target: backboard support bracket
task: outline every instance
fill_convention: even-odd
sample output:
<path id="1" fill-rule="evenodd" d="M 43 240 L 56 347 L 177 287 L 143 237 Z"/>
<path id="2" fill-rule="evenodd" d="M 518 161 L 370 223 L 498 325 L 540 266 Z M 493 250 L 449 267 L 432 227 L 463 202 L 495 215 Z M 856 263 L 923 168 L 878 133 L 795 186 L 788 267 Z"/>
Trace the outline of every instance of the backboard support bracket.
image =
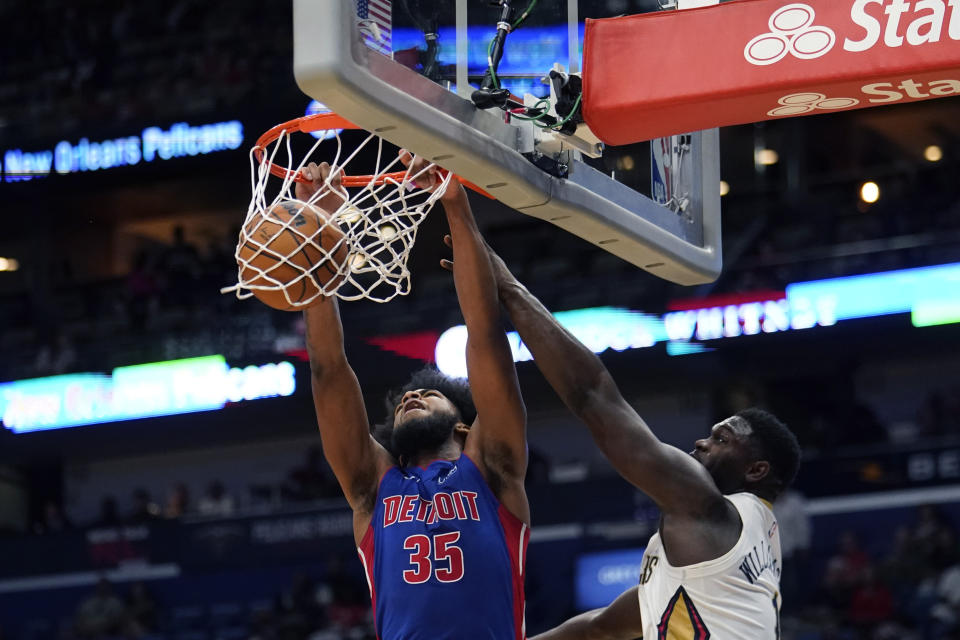
<path id="1" fill-rule="evenodd" d="M 478 110 L 471 102 L 364 45 L 356 26 L 355 0 L 331 0 L 320 7 L 314 0 L 294 0 L 294 74 L 301 89 L 356 125 L 435 162 L 473 182 L 516 211 L 548 221 L 657 276 L 686 286 L 714 281 L 721 269 L 718 136 L 716 130 L 692 134 L 691 143 L 705 161 L 692 167 L 691 205 L 702 213 L 694 219 L 679 215 L 575 158 L 570 162 L 566 179 L 552 176 L 535 166 L 520 152 L 529 139 L 518 124 L 503 121 L 502 114 Z"/>

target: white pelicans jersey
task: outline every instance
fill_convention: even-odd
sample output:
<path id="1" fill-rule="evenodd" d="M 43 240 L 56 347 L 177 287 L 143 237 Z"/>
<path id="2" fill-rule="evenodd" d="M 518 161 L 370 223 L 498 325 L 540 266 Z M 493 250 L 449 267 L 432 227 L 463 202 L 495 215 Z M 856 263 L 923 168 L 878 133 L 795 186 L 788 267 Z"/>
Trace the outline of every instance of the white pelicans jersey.
<path id="1" fill-rule="evenodd" d="M 738 509 L 743 525 L 739 539 L 733 548 L 719 558 L 683 567 L 671 566 L 666 557 L 659 531 L 650 538 L 643 557 L 638 593 L 643 622 L 643 640 L 775 640 L 779 638 L 781 551 L 777 522 L 769 504 L 751 493 L 737 493 L 725 497 Z"/>

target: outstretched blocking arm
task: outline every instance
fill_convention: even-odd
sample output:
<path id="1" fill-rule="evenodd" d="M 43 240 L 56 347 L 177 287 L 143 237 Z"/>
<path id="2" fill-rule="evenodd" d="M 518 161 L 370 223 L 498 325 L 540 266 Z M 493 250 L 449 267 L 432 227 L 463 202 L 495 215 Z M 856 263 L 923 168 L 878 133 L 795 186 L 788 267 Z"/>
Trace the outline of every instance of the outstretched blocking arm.
<path id="1" fill-rule="evenodd" d="M 357 517 L 357 532 L 361 535 L 372 512 L 379 478 L 392 463 L 389 453 L 371 436 L 361 389 L 354 372 L 348 363 L 344 350 L 343 331 L 336 298 L 324 297 L 315 305 L 303 311 L 306 324 L 306 344 L 310 362 L 314 403 L 325 456 Z M 314 181 L 310 184 L 297 186 L 297 197 L 304 201 L 328 178 L 329 166 L 311 164 L 304 172 Z M 323 203 L 326 208 L 339 203 Z"/>
<path id="2" fill-rule="evenodd" d="M 661 442 L 624 398 L 599 358 L 564 328 L 542 304 L 510 272 L 502 260 L 491 251 L 491 259 L 496 274 L 500 298 L 521 338 L 532 354 L 539 369 L 570 410 L 588 426 L 596 443 L 620 474 L 651 497 L 665 513 L 697 515 L 716 505 L 721 495 L 704 467 L 685 452 Z"/>
<path id="3" fill-rule="evenodd" d="M 583 613 L 546 632 L 533 637 L 529 640 L 634 640 L 642 637 L 643 631 L 642 619 L 638 599 L 638 587 L 633 587 L 623 593 L 608 606 Z"/>

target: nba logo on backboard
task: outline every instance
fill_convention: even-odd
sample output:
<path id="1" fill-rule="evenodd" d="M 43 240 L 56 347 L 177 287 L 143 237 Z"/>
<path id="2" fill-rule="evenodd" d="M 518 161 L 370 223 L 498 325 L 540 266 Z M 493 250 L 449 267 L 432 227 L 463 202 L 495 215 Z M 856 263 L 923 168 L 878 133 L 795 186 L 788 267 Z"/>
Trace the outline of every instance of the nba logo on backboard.
<path id="1" fill-rule="evenodd" d="M 651 199 L 658 204 L 665 205 L 672 199 L 671 176 L 671 156 L 672 138 L 661 138 L 651 141 L 650 145 L 651 155 Z"/>

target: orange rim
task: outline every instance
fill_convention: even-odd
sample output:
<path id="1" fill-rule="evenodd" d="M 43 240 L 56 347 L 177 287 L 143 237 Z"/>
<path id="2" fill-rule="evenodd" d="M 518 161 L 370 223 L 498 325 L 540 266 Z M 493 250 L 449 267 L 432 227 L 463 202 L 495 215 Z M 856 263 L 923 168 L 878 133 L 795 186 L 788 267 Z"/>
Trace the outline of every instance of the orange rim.
<path id="1" fill-rule="evenodd" d="M 274 126 L 259 137 L 253 150 L 258 162 L 263 163 L 266 147 L 280 138 L 283 133 L 297 131 L 305 133 L 336 129 L 348 129 L 357 130 L 361 128 L 336 114 L 331 112 L 302 116 Z M 341 184 L 345 187 L 363 188 L 371 184 L 380 185 L 388 181 L 402 182 L 407 175 L 407 170 L 376 175 L 342 175 Z M 293 171 L 268 161 L 270 174 L 283 179 L 291 178 L 297 182 L 305 183 L 309 182 L 300 171 Z M 495 199 L 494 197 L 478 186 L 455 175 L 454 177 L 463 185 L 488 198 Z M 441 175 L 445 177 L 447 172 L 440 168 Z"/>

